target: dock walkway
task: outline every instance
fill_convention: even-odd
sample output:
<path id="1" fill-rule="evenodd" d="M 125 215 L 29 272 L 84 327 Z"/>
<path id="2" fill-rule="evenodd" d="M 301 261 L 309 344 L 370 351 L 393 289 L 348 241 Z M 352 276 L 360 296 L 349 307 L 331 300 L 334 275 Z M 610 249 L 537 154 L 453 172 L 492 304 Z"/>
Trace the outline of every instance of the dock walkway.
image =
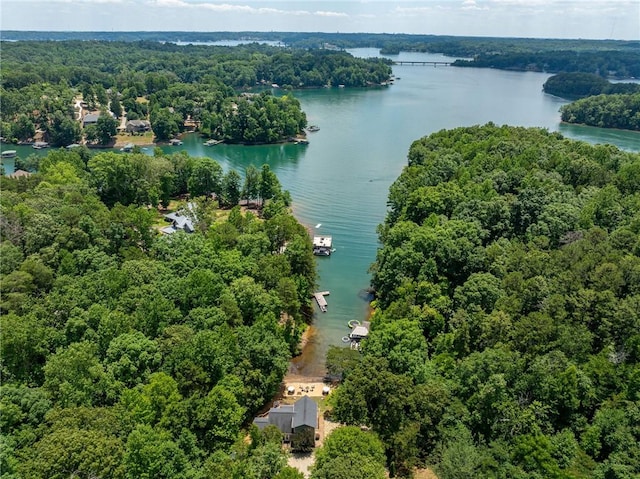
<path id="1" fill-rule="evenodd" d="M 313 295 L 319 307 L 322 312 L 326 312 L 328 304 L 324 296 L 330 295 L 330 291 L 323 291 L 321 292 L 317 292 L 313 293 Z"/>

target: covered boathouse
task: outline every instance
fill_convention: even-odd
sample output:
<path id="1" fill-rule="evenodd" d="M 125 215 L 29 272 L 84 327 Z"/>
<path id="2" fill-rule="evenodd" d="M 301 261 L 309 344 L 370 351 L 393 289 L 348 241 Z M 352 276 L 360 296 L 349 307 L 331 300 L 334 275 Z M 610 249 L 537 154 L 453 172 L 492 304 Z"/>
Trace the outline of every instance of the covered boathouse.
<path id="1" fill-rule="evenodd" d="M 332 251 L 332 236 L 313 236 L 313 254 L 321 256 L 329 256 Z"/>

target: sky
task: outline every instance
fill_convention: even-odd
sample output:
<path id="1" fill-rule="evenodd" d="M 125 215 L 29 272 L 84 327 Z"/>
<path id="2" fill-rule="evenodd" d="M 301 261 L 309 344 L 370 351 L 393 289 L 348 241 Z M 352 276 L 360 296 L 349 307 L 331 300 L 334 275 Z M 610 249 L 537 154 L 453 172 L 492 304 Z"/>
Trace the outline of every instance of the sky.
<path id="1" fill-rule="evenodd" d="M 0 0 L 0 30 L 79 31 L 279 31 L 405 33 L 438 35 L 638 40 L 640 36 L 640 0 L 424 0 L 404 1 L 382 0 L 228 0 L 224 1 L 208 0 Z"/>

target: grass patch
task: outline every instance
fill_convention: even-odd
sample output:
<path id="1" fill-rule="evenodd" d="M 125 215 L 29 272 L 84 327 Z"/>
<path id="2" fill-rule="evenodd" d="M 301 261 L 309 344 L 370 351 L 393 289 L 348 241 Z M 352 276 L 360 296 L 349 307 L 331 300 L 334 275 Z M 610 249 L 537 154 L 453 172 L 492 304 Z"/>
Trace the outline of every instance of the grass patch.
<path id="1" fill-rule="evenodd" d="M 150 131 L 140 134 L 120 133 L 115 136 L 116 140 L 115 147 L 121 147 L 129 143 L 138 146 L 145 146 L 154 145 L 154 137 L 153 132 Z"/>

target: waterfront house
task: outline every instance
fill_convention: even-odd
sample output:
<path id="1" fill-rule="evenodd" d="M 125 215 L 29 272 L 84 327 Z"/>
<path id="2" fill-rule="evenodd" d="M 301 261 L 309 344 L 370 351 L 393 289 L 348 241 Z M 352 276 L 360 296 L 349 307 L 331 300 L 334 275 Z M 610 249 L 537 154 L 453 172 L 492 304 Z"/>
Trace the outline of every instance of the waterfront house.
<path id="1" fill-rule="evenodd" d="M 172 234 L 178 231 L 183 231 L 187 233 L 193 233 L 195 230 L 192 218 L 186 214 L 184 210 L 180 210 L 164 216 L 165 220 L 171 223 L 171 225 L 161 229 L 161 232 L 167 234 Z M 188 209 L 193 210 L 194 205 L 189 202 Z"/>
<path id="2" fill-rule="evenodd" d="M 131 133 L 141 133 L 145 132 L 150 131 L 151 127 L 150 122 L 146 120 L 129 120 L 126 124 L 126 132 Z"/>
<path id="3" fill-rule="evenodd" d="M 270 425 L 276 426 L 283 434 L 283 438 L 285 442 L 289 442 L 295 434 L 309 434 L 314 438 L 318 425 L 318 404 L 308 396 L 304 396 L 293 404 L 285 405 L 277 403 L 269 410 L 267 414 L 254 419 L 253 423 L 261 430 Z"/>
<path id="4" fill-rule="evenodd" d="M 91 113 L 87 113 L 83 118 L 82 123 L 83 128 L 84 127 L 88 126 L 86 125 L 96 124 L 100 116 L 100 112 L 95 112 Z"/>

